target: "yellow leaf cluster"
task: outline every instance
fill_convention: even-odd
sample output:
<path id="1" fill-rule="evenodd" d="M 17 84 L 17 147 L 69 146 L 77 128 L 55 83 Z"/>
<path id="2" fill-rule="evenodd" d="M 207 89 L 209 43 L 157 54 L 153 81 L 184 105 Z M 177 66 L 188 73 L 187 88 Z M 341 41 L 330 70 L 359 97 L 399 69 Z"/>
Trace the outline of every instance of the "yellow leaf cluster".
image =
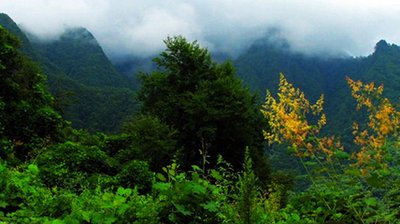
<path id="1" fill-rule="evenodd" d="M 284 142 L 290 144 L 295 151 L 296 156 L 301 156 L 312 155 L 317 151 L 322 152 L 329 156 L 333 154 L 333 138 L 326 138 L 319 139 L 316 137 L 322 128 L 326 123 L 326 117 L 323 111 L 323 107 L 324 99 L 322 94 L 315 104 L 311 104 L 305 97 L 304 93 L 297 89 L 287 81 L 283 74 L 280 74 L 279 91 L 276 99 L 267 91 L 265 104 L 263 105 L 261 110 L 264 116 L 268 119 L 270 130 L 264 132 L 265 139 L 269 141 L 270 144 L 275 142 L 280 143 Z M 319 118 L 316 124 L 310 124 L 307 119 L 311 115 L 319 117 Z"/>
<path id="2" fill-rule="evenodd" d="M 382 96 L 383 90 L 383 85 L 376 87 L 374 83 L 364 84 L 360 81 L 354 81 L 347 77 L 347 82 L 351 89 L 352 95 L 357 100 L 357 109 L 366 108 L 369 114 L 367 124 L 367 126 L 361 131 L 358 124 L 354 124 L 353 127 L 354 142 L 360 146 L 360 150 L 353 155 L 356 160 L 356 164 L 364 169 L 370 169 L 369 164 L 373 161 L 384 166 L 383 161 L 382 161 L 385 154 L 385 148 L 384 146 L 388 137 L 396 133 L 400 123 L 400 114 L 394 107 L 388 99 Z"/>
<path id="3" fill-rule="evenodd" d="M 315 104 L 311 104 L 305 97 L 304 93 L 297 89 L 287 81 L 283 74 L 280 74 L 279 91 L 275 99 L 268 90 L 266 96 L 266 101 L 262 107 L 261 111 L 268 121 L 269 125 L 269 129 L 264 131 L 264 137 L 270 143 L 288 143 L 295 150 L 295 155 L 299 157 L 314 156 L 313 158 L 324 158 L 331 162 L 332 156 L 345 149 L 340 142 L 333 137 L 320 137 L 319 135 L 321 130 L 328 120 L 323 112 L 324 99 L 322 95 Z M 397 134 L 400 124 L 400 114 L 387 98 L 382 97 L 383 89 L 383 85 L 377 86 L 373 82 L 368 84 L 364 84 L 360 81 L 354 81 L 347 77 L 347 82 L 351 89 L 352 95 L 357 102 L 357 109 L 365 108 L 368 112 L 368 121 L 363 127 L 354 122 L 353 129 L 354 141 L 356 145 L 360 146 L 359 150 L 352 154 L 352 158 L 355 162 L 351 165 L 358 167 L 362 174 L 366 175 L 375 169 L 384 169 L 389 166 L 385 163 L 386 146 L 387 138 Z M 307 119 L 313 116 L 317 118 L 315 123 L 311 124 Z"/>

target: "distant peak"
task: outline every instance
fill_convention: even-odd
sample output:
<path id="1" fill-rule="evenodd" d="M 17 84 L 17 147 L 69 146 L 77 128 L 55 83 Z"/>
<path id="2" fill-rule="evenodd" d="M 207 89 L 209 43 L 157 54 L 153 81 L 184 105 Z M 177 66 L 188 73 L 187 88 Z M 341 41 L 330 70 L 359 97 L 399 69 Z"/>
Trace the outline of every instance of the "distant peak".
<path id="1" fill-rule="evenodd" d="M 74 28 L 69 28 L 62 34 L 62 38 L 71 39 L 89 40 L 93 40 L 95 39 L 93 35 L 85 28 L 81 27 L 76 27 Z"/>
<path id="2" fill-rule="evenodd" d="M 376 44 L 375 49 L 375 54 L 378 53 L 378 54 L 390 52 L 395 52 L 400 53 L 400 47 L 394 44 L 387 43 L 385 40 L 381 40 Z"/>
<path id="3" fill-rule="evenodd" d="M 96 46 L 100 46 L 98 42 L 94 36 L 90 31 L 85 28 L 81 27 L 76 27 L 74 28 L 67 28 L 62 35 L 61 35 L 59 40 L 67 42 L 85 44 L 91 44 Z"/>
<path id="4" fill-rule="evenodd" d="M 389 47 L 389 45 L 385 40 L 381 40 L 376 44 L 375 49 L 376 51 L 382 49 Z"/>

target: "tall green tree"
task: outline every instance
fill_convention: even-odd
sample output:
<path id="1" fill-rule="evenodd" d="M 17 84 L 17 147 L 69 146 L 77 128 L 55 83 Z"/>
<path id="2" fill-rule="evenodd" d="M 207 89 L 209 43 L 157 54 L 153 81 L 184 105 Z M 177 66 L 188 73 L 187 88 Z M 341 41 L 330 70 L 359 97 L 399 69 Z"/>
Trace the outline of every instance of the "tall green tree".
<path id="1" fill-rule="evenodd" d="M 19 50 L 19 40 L 0 26 L 0 116 L 2 121 L 0 122 L 1 146 L 0 157 L 15 158 L 21 161 L 29 159 L 31 153 L 34 148 L 38 148 L 56 140 L 60 137 L 60 128 L 64 125 L 60 115 L 53 110 L 53 98 L 47 90 L 45 83 L 45 77 L 41 74 L 39 69 L 29 60 L 22 55 Z"/>
<path id="2" fill-rule="evenodd" d="M 258 108 L 256 96 L 251 94 L 248 89 L 244 87 L 240 79 L 236 77 L 234 68 L 230 62 L 219 64 L 213 62 L 207 49 L 201 48 L 197 42 L 190 43 L 184 38 L 179 36 L 165 39 L 166 49 L 154 60 L 159 69 L 150 74 L 141 74 L 143 85 L 139 92 L 138 98 L 142 103 L 142 112 L 156 116 L 165 123 L 178 131 L 177 148 L 181 149 L 179 158 L 184 165 L 199 164 L 206 156 L 211 166 L 215 163 L 218 154 L 222 155 L 225 159 L 239 169 L 243 161 L 245 147 L 249 146 L 256 166 L 263 167 L 263 174 L 269 173 L 263 150 L 263 141 L 262 130 L 265 124 Z"/>

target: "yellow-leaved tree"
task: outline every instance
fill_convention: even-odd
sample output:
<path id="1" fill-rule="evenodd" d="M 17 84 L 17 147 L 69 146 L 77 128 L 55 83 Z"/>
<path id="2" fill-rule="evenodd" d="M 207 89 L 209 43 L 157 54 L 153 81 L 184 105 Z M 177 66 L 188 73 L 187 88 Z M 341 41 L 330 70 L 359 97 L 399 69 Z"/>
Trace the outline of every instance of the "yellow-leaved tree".
<path id="1" fill-rule="evenodd" d="M 386 170 L 388 166 L 386 155 L 389 141 L 393 141 L 397 137 L 400 121 L 400 114 L 388 99 L 382 96 L 383 90 L 383 85 L 377 86 L 374 83 L 364 84 L 360 81 L 354 81 L 347 77 L 347 82 L 351 89 L 353 98 L 357 101 L 357 110 L 358 110 L 364 107 L 368 110 L 368 118 L 367 123 L 360 128 L 361 124 L 353 123 L 353 128 L 354 142 L 361 148 L 354 153 L 352 157 L 356 163 L 352 165 L 359 167 L 363 174 L 367 174 L 373 170 Z"/>
<path id="2" fill-rule="evenodd" d="M 326 116 L 323 112 L 323 108 L 324 98 L 322 94 L 315 104 L 310 103 L 302 92 L 287 81 L 283 74 L 280 74 L 279 91 L 276 98 L 267 90 L 266 101 L 261 110 L 264 115 L 268 120 L 271 131 L 264 131 L 264 137 L 270 144 L 275 143 L 288 143 L 294 151 L 296 156 L 301 158 L 308 157 L 315 157 L 329 159 L 334 155 L 337 150 L 343 150 L 341 144 L 332 136 L 319 137 L 321 130 L 326 123 Z M 316 120 L 315 123 L 310 122 L 309 120 Z"/>
<path id="3" fill-rule="evenodd" d="M 363 125 L 355 123 L 353 125 L 354 142 L 360 148 L 351 150 L 353 152 L 352 157 L 348 156 L 339 140 L 332 136 L 321 136 L 321 130 L 327 121 L 326 116 L 323 112 L 323 107 L 324 99 L 322 94 L 315 104 L 310 103 L 302 92 L 287 81 L 283 74 L 280 74 L 279 91 L 276 98 L 267 90 L 266 100 L 261 110 L 264 116 L 268 119 L 270 130 L 264 132 L 264 137 L 270 144 L 275 143 L 288 143 L 298 158 L 309 158 L 317 160 L 322 165 L 322 161 L 326 161 L 332 166 L 336 168 L 340 165 L 331 163 L 333 159 L 342 158 L 350 159 L 345 163 L 352 165 L 348 167 L 357 167 L 363 176 L 370 173 L 370 171 L 386 169 L 388 165 L 385 157 L 387 149 L 388 140 L 394 141 L 397 136 L 400 123 L 400 114 L 389 100 L 382 96 L 383 90 L 383 85 L 377 86 L 372 82 L 367 84 L 347 78 L 348 85 L 350 86 L 353 98 L 357 101 L 357 110 L 366 107 L 368 114 L 368 119 L 367 124 Z"/>

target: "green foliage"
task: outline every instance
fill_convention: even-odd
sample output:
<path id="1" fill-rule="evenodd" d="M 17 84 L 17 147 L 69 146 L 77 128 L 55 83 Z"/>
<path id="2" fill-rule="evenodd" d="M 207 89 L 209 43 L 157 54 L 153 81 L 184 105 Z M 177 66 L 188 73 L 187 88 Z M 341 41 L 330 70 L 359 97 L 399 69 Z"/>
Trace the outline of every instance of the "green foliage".
<path id="1" fill-rule="evenodd" d="M 159 181 L 152 184 L 153 193 L 142 194 L 136 189 L 118 187 L 116 190 L 103 190 L 99 187 L 84 190 L 78 194 L 66 189 L 48 188 L 44 185 L 39 177 L 42 171 L 37 166 L 32 164 L 25 167 L 23 172 L 10 168 L 3 163 L 0 164 L 0 221 L 16 223 L 282 223 L 396 223 L 398 216 L 398 198 L 397 185 L 393 185 L 392 190 L 383 197 L 377 195 L 383 194 L 380 190 L 368 187 L 353 178 L 342 177 L 334 182 L 328 182 L 322 179 L 315 185 L 303 192 L 292 194 L 285 206 L 281 207 L 280 199 L 281 193 L 278 187 L 272 185 L 266 196 L 261 192 L 252 168 L 251 160 L 247 152 L 243 173 L 239 174 L 238 182 L 234 181 L 237 174 L 225 169 L 222 162 L 217 170 L 210 170 L 206 172 L 194 165 L 191 172 L 180 172 L 176 162 L 164 168 L 165 174 L 157 174 Z M 136 162 L 135 166 L 143 167 L 145 163 Z"/>
<path id="2" fill-rule="evenodd" d="M 153 173 L 149 171 L 149 166 L 147 162 L 135 160 L 132 160 L 123 165 L 122 170 L 117 174 L 116 178 L 118 182 L 122 187 L 129 188 L 136 188 L 141 191 L 148 192 L 151 188 L 153 177 Z"/>
<path id="3" fill-rule="evenodd" d="M 244 170 L 243 174 L 239 178 L 238 182 L 239 194 L 237 199 L 238 201 L 238 206 L 239 216 L 240 222 L 246 224 L 257 223 L 258 218 L 256 212 L 257 201 L 259 196 L 259 190 L 257 184 L 258 181 L 252 169 L 252 161 L 249 154 L 248 148 L 246 151 L 244 165 Z"/>
<path id="4" fill-rule="evenodd" d="M 171 161 L 176 152 L 176 131 L 160 121 L 157 117 L 146 115 L 138 115 L 127 121 L 123 127 L 123 131 L 126 135 L 130 145 L 125 150 L 121 150 L 117 156 L 117 157 L 121 163 L 134 159 L 144 160 L 148 162 L 152 171 L 161 171 L 161 168 L 166 166 L 171 163 Z"/>
<path id="5" fill-rule="evenodd" d="M 257 165 L 263 160 L 262 129 L 265 124 L 256 104 L 256 99 L 235 75 L 234 69 L 231 63 L 217 64 L 212 62 L 209 52 L 205 49 L 200 47 L 196 42 L 190 43 L 182 37 L 174 37 L 165 40 L 166 48 L 154 61 L 160 69 L 148 75 L 142 74 L 141 78 L 143 85 L 139 92 L 139 100 L 143 103 L 142 112 L 158 117 L 161 121 L 177 130 L 177 147 L 181 149 L 177 159 L 186 169 L 192 164 L 198 164 L 202 159 L 199 150 L 209 156 L 210 168 L 216 164 L 218 154 L 221 155 L 237 169 L 241 169 L 241 164 L 244 157 L 244 148 L 249 145 L 257 154 L 254 161 Z M 269 170 L 265 169 L 260 172 L 268 175 Z"/>
<path id="6" fill-rule="evenodd" d="M 0 198 L 0 220 L 2 221 L 14 223 L 42 223 L 50 219 L 48 217 L 60 216 L 71 211 L 70 202 L 77 196 L 68 192 L 54 191 L 44 187 L 38 176 L 40 172 L 37 166 L 33 164 L 28 165 L 23 172 L 10 168 L 3 163 L 0 163 L 0 175 L 1 179 L 0 186 L 1 191 Z"/>
<path id="7" fill-rule="evenodd" d="M 221 187 L 212 184 L 206 179 L 202 178 L 200 168 L 196 166 L 193 166 L 193 171 L 189 173 L 182 173 L 177 170 L 178 166 L 174 163 L 165 169 L 167 177 L 165 177 L 160 174 L 157 178 L 164 180 L 170 180 L 167 182 L 158 182 L 153 185 L 154 190 L 158 192 L 162 205 L 162 209 L 159 215 L 163 223 L 218 223 L 222 222 L 222 214 L 221 209 L 226 196 L 224 196 Z"/>
<path id="8" fill-rule="evenodd" d="M 72 121 L 73 128 L 85 128 L 91 132 L 102 131 L 110 133 L 118 132 L 124 120 L 134 112 L 136 105 L 132 84 L 126 77 L 119 73 L 111 63 L 101 48 L 92 34 L 87 30 L 83 28 L 73 28 L 65 31 L 58 40 L 43 42 L 31 37 L 31 43 L 33 48 L 39 56 L 38 62 L 42 65 L 49 76 L 49 87 L 56 97 L 59 109 L 65 119 Z"/>
<path id="9" fill-rule="evenodd" d="M 158 223 L 158 213 L 160 210 L 160 203 L 155 199 L 150 196 L 140 196 L 137 190 L 120 188 L 115 192 L 103 191 L 98 188 L 95 190 L 85 190 L 78 195 L 67 190 L 58 190 L 56 187 L 51 190 L 45 187 L 40 181 L 38 174 L 41 172 L 36 165 L 29 165 L 23 173 L 10 168 L 1 162 L 0 167 L 0 220 L 9 223 L 112 223 Z"/>
<path id="10" fill-rule="evenodd" d="M 79 191 L 89 186 L 94 187 L 102 177 L 101 176 L 114 174 L 116 171 L 115 165 L 112 159 L 104 152 L 96 146 L 87 146 L 72 142 L 66 142 L 61 144 L 55 145 L 49 148 L 37 157 L 37 163 L 41 170 L 40 177 L 47 186 L 52 187 L 56 186 L 70 189 L 74 189 Z"/>
<path id="11" fill-rule="evenodd" d="M 117 133 L 125 120 L 135 112 L 137 105 L 136 107 L 135 93 L 131 90 L 126 88 L 106 87 L 93 87 L 80 84 L 75 81 L 67 80 L 54 80 L 49 84 L 50 88 L 57 98 L 59 105 L 59 109 L 65 119 L 71 121 L 74 128 L 85 129 L 93 133 L 100 131 L 107 133 Z M 68 100 L 69 102 L 64 103 L 59 100 Z"/>
<path id="12" fill-rule="evenodd" d="M 390 209 L 384 200 L 380 197 L 375 196 L 376 193 L 355 181 L 347 179 L 344 176 L 340 182 L 324 182 L 313 186 L 306 191 L 292 196 L 292 197 L 284 211 L 299 214 L 303 219 L 313 220 L 313 223 L 393 223 L 396 219 L 394 215 L 395 210 Z"/>
<path id="13" fill-rule="evenodd" d="M 1 65 L 0 70 L 1 74 L 0 83 L 0 112 L 2 119 L 1 125 L 2 141 L 11 141 L 13 144 L 12 152 L 2 155 L 3 158 L 15 158 L 21 161 L 25 161 L 34 156 L 33 150 L 44 146 L 50 143 L 58 140 L 62 137 L 60 131 L 64 124 L 60 116 L 52 109 L 53 99 L 47 90 L 45 84 L 45 77 L 40 74 L 40 70 L 31 62 L 22 56 L 18 49 L 20 44 L 17 39 L 0 26 L 0 61 Z"/>
<path id="14" fill-rule="evenodd" d="M 133 223 L 159 223 L 158 214 L 160 208 L 157 201 L 155 201 L 151 196 L 142 196 L 138 194 L 137 190 L 118 188 L 117 192 L 104 192 L 98 189 L 94 191 L 87 190 L 82 193 L 77 200 L 72 201 L 72 211 L 62 219 L 64 223 Z"/>

